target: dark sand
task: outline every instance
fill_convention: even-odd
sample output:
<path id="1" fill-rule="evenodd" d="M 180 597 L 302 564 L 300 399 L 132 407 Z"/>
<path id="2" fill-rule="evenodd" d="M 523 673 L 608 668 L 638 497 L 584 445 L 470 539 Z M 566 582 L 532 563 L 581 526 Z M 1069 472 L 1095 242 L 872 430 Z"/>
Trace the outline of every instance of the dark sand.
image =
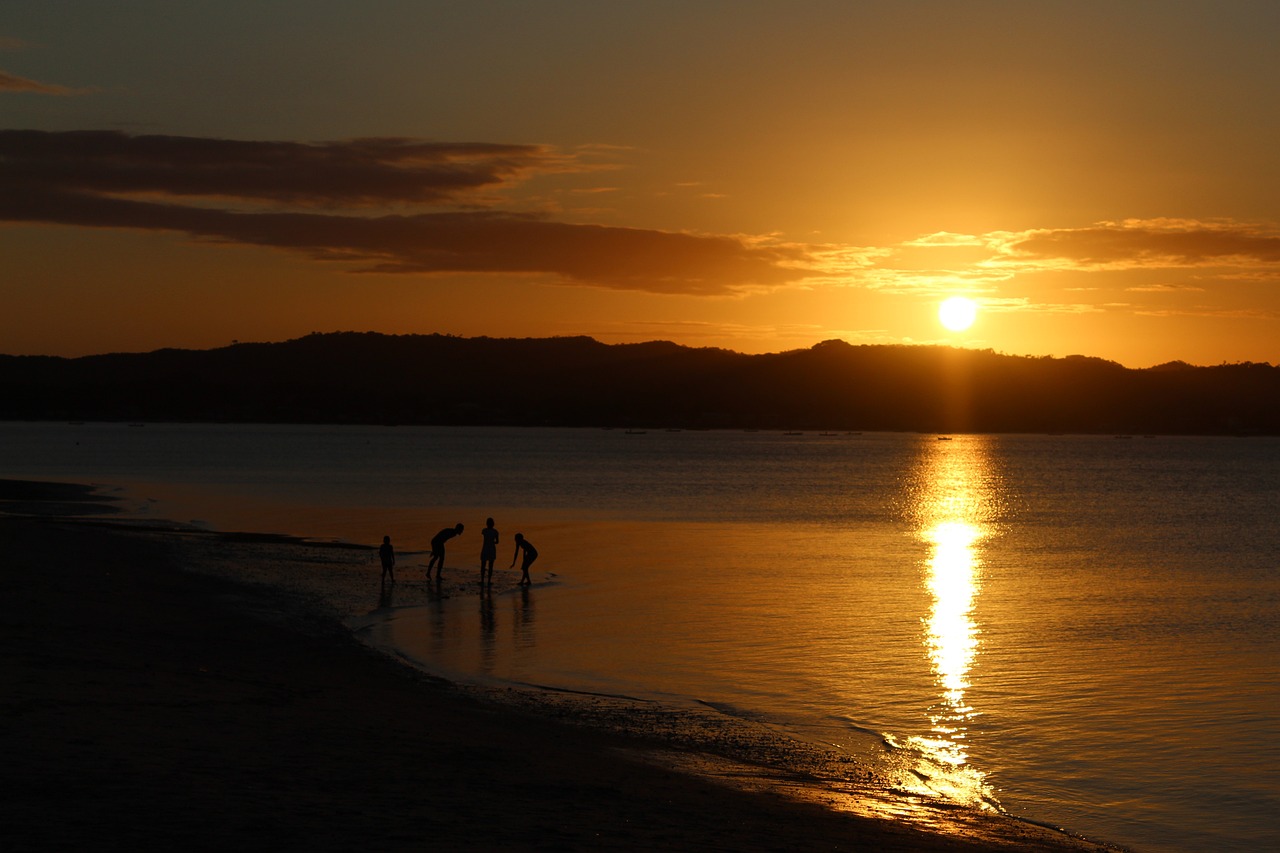
<path id="1" fill-rule="evenodd" d="M 0 737 L 5 792 L 0 801 L 0 837 L 6 850 L 152 848 L 358 850 L 424 849 L 563 850 L 1082 850 L 1093 845 L 1014 821 L 959 810 L 934 833 L 897 821 L 862 817 L 771 794 L 738 790 L 640 759 L 663 746 L 647 739 L 572 725 L 515 707 L 483 702 L 449 684 L 428 678 L 361 645 L 339 625 L 299 608 L 287 593 L 186 572 L 173 534 L 124 530 L 90 522 L 0 516 L 3 685 Z"/>

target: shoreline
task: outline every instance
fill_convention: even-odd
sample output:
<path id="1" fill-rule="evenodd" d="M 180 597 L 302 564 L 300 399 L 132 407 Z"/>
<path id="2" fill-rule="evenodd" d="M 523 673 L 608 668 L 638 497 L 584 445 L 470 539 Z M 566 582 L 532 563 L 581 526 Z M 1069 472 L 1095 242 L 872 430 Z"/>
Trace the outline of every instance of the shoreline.
<path id="1" fill-rule="evenodd" d="M 679 849 L 1114 850 L 1016 819 L 936 804 L 923 809 L 884 798 L 878 816 L 848 809 L 868 792 L 852 780 L 845 802 L 838 791 L 804 802 L 794 781 L 699 744 L 684 720 L 683 737 L 664 737 L 673 719 L 655 711 L 649 721 L 623 700 L 594 699 L 566 703 L 508 695 L 505 700 L 422 674 L 364 645 L 317 601 L 299 600 L 291 590 L 209 574 L 210 564 L 265 558 L 281 543 L 132 529 L 94 521 L 0 516 L 0 544 L 9 556 L 5 575 L 6 657 L 17 676 L 5 704 L 5 749 L 20 787 L 2 806 L 9 837 L 33 847 L 186 841 L 209 847 L 278 844 L 324 848 L 468 846 L 495 849 Z M 599 725 L 604 710 L 630 725 Z"/>

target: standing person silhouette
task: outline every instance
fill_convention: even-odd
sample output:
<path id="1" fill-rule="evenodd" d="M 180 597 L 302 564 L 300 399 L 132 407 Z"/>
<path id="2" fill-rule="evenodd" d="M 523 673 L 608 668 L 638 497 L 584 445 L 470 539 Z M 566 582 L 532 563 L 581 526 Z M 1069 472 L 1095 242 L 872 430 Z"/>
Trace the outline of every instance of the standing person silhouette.
<path id="1" fill-rule="evenodd" d="M 487 582 L 491 584 L 494 565 L 496 558 L 496 546 L 499 540 L 499 533 L 494 526 L 494 519 L 491 517 L 486 519 L 486 526 L 481 532 L 483 542 L 480 556 L 481 570 L 481 585 L 486 584 L 486 567 L 487 569 Z"/>
<path id="2" fill-rule="evenodd" d="M 522 575 L 519 585 L 531 585 L 531 580 L 528 572 L 530 567 L 537 558 L 538 554 L 536 548 L 518 532 L 514 538 L 516 549 L 510 566 L 514 567 L 516 557 L 523 551 L 523 558 L 521 567 Z"/>
<path id="3" fill-rule="evenodd" d="M 392 583 L 395 582 L 394 572 L 395 558 L 394 550 L 389 536 L 384 536 L 383 542 L 378 550 L 382 568 L 381 579 L 384 583 L 389 576 Z"/>
<path id="4" fill-rule="evenodd" d="M 440 580 L 445 560 L 445 542 L 449 539 L 459 535 L 463 532 L 464 526 L 461 522 L 450 528 L 445 528 L 438 532 L 431 540 L 431 555 L 426 570 L 426 577 L 430 580 L 432 567 L 436 566 L 436 579 Z"/>

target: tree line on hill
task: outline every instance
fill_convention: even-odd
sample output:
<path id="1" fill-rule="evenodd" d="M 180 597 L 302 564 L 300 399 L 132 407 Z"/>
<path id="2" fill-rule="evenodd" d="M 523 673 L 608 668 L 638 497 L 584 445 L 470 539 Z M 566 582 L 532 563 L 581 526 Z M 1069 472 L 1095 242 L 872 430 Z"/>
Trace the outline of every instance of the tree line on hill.
<path id="1" fill-rule="evenodd" d="M 1029 357 L 939 346 L 858 346 L 831 340 L 806 349 L 759 355 L 657 342 L 607 345 L 587 337 L 509 339 L 329 332 L 278 343 L 246 343 L 210 350 L 177 350 L 79 357 L 0 356 L 0 419 L 389 424 L 519 425 L 673 428 L 733 428 L 951 432 L 1053 432 L 1149 434 L 1280 434 L 1280 367 L 1258 362 L 1200 367 L 1178 362 L 1137 370 L 1091 356 Z"/>

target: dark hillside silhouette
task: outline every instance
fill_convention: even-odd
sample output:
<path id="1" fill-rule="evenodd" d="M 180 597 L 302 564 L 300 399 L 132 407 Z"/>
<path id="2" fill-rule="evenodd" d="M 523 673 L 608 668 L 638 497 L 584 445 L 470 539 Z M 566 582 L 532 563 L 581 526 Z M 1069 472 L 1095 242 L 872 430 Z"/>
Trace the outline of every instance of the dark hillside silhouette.
<path id="1" fill-rule="evenodd" d="M 1280 367 L 1253 363 L 1198 367 L 1176 362 L 1136 371 L 1095 357 L 1020 357 L 982 351 L 926 346 L 855 346 L 831 340 L 806 349 L 757 356 L 660 342 L 608 346 L 587 337 L 506 339 L 331 332 L 279 343 L 240 344 L 204 351 L 166 349 L 144 354 L 113 354 L 76 358 L 0 356 L 0 419 L 535 425 L 643 427 L 1019 432 L 1280 434 Z"/>

